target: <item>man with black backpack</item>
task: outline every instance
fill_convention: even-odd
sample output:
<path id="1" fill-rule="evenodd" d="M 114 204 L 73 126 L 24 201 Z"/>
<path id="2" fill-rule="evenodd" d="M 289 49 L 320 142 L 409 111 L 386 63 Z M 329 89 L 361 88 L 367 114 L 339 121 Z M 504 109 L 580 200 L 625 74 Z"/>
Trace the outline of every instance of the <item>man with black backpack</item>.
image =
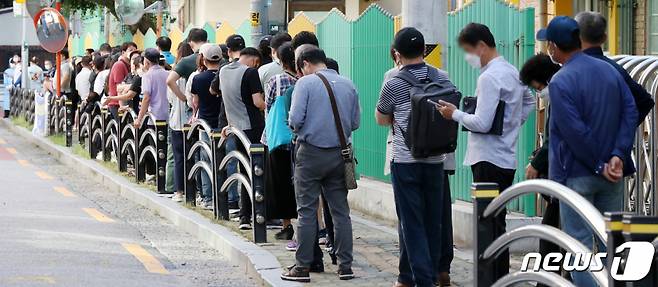
<path id="1" fill-rule="evenodd" d="M 519 73 L 517 69 L 498 54 L 494 37 L 486 25 L 475 23 L 470 23 L 463 28 L 458 37 L 458 43 L 465 53 L 465 60 L 474 68 L 480 70 L 475 91 L 475 97 L 465 97 L 464 102 L 464 111 L 459 111 L 453 103 L 439 102 L 437 108 L 445 118 L 454 120 L 470 131 L 468 138 L 464 165 L 471 167 L 474 182 L 490 182 L 497 183 L 501 192 L 512 185 L 517 165 L 516 149 L 520 127 L 534 108 L 535 98 L 519 79 Z M 496 259 L 495 267 L 497 279 L 509 272 L 509 253 L 506 251 Z M 506 225 L 505 220 L 506 211 L 504 210 L 495 218 L 501 232 L 498 236 L 505 232 Z"/>
<path id="2" fill-rule="evenodd" d="M 444 190 L 444 166 L 445 154 L 453 152 L 456 146 L 457 125 L 453 122 L 444 120 L 434 108 L 433 102 L 444 100 L 451 102 L 458 102 L 460 94 L 449 80 L 446 73 L 426 64 L 423 58 L 425 47 L 424 37 L 416 28 L 403 28 L 395 35 L 393 47 L 402 67 L 396 75 L 384 83 L 376 110 L 376 119 L 378 124 L 392 127 L 393 133 L 393 152 L 391 171 L 397 213 L 399 220 L 399 230 L 400 250 L 399 275 L 395 286 L 433 286 L 437 279 L 437 272 L 441 250 L 441 226 L 444 192 L 450 192 Z"/>

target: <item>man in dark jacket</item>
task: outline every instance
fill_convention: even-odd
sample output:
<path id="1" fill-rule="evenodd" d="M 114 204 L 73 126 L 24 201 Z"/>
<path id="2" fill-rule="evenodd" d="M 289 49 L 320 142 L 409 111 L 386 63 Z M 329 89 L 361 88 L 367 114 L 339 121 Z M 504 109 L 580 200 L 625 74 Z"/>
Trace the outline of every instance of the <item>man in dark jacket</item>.
<path id="1" fill-rule="evenodd" d="M 631 92 L 638 110 L 638 126 L 642 123 L 655 104 L 651 96 L 642 86 L 632 79 L 628 72 L 613 60 L 604 55 L 603 51 L 601 46 L 607 41 L 607 22 L 604 16 L 597 12 L 585 11 L 576 15 L 575 19 L 578 23 L 580 30 L 580 34 L 582 49 L 584 53 L 595 58 L 600 59 L 609 63 L 620 73 Z"/>

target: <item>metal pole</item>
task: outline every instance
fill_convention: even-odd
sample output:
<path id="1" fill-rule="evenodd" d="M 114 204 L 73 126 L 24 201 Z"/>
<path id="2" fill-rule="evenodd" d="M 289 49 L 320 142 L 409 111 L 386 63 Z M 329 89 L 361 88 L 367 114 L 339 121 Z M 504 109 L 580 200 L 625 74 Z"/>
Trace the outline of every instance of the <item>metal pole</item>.
<path id="1" fill-rule="evenodd" d="M 104 8 L 104 24 L 105 28 L 104 33 L 105 42 L 108 43 L 110 43 L 110 39 L 111 23 L 111 15 L 108 9 L 106 8 Z"/>
<path id="2" fill-rule="evenodd" d="M 251 0 L 251 7 L 250 18 L 252 26 L 252 45 L 257 46 L 260 40 L 264 35 L 268 34 L 269 26 L 268 11 L 267 0 Z"/>
<path id="3" fill-rule="evenodd" d="M 429 64 L 445 69 L 444 63 L 446 63 L 447 35 L 447 1 L 443 0 L 427 0 L 423 1 L 409 0 L 402 1 L 402 27 L 414 27 L 422 33 L 425 39 L 426 47 L 426 56 L 430 54 L 433 49 L 440 48 L 440 53 L 437 57 L 426 59 Z"/>
<path id="4" fill-rule="evenodd" d="M 486 249 L 496 239 L 495 235 L 501 233 L 497 230 L 497 225 L 495 222 L 495 214 L 488 216 L 484 216 L 484 212 L 487 207 L 499 194 L 499 186 L 495 183 L 473 183 L 471 189 L 472 194 L 471 196 L 473 204 L 473 220 L 474 224 L 473 237 L 474 259 L 474 268 L 475 282 L 474 286 L 478 287 L 491 286 L 498 279 L 494 268 L 495 258 L 487 260 L 482 257 Z"/>
<path id="5" fill-rule="evenodd" d="M 606 227 L 606 231 L 608 236 L 606 244 L 607 251 L 607 255 L 606 259 L 607 261 L 606 265 L 610 268 L 613 264 L 616 248 L 625 242 L 624 238 L 622 234 L 623 228 L 623 222 L 622 222 L 625 212 L 605 212 Z M 615 280 L 612 276 L 609 276 L 608 281 L 608 287 L 617 287 L 626 286 L 624 282 L 619 282 Z"/>
<path id="6" fill-rule="evenodd" d="M 21 87 L 24 89 L 29 89 L 28 65 L 29 61 L 29 50 L 28 48 L 26 32 L 27 28 L 27 15 L 26 17 L 27 11 L 26 5 L 24 2 L 21 9 L 22 25 L 22 34 L 21 57 Z"/>

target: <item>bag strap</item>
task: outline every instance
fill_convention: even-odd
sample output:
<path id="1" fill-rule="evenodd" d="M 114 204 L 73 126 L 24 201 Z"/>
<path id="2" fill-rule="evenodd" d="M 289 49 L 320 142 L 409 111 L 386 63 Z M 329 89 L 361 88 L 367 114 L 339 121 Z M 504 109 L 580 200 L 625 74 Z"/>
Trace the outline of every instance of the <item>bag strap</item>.
<path id="1" fill-rule="evenodd" d="M 394 76 L 412 85 L 413 86 L 420 84 L 420 81 L 410 72 L 404 69 L 402 69 L 398 71 L 398 73 Z"/>
<path id="2" fill-rule="evenodd" d="M 345 159 L 349 158 L 349 151 L 343 129 L 334 93 L 328 81 L 325 76 L 318 72 L 314 73 L 321 79 L 328 93 L 333 113 L 333 117 L 338 134 L 341 147 L 341 153 Z"/>

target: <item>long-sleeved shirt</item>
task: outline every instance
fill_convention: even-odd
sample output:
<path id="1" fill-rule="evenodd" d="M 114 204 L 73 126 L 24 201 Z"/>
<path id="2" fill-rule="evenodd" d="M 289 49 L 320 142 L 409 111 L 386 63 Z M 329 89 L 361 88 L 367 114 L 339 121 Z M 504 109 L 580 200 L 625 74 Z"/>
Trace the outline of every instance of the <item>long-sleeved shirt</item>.
<path id="1" fill-rule="evenodd" d="M 320 148 L 330 148 L 341 147 L 334 122 L 332 109 L 328 93 L 321 79 L 316 74 L 301 77 L 297 82 L 293 93 L 289 115 L 289 123 L 299 142 L 304 142 Z M 351 133 L 360 127 L 360 108 L 357 91 L 353 83 L 348 79 L 329 69 L 323 69 L 318 72 L 326 77 L 335 95 L 337 106 L 346 140 L 351 143 Z"/>
<path id="2" fill-rule="evenodd" d="M 632 148 L 638 115 L 631 92 L 620 74 L 610 64 L 579 52 L 568 59 L 554 76 L 549 84 L 551 106 L 550 115 L 549 178 L 557 182 L 565 183 L 568 178 L 597 175 L 602 174 L 604 166 L 612 156 L 617 156 L 624 160 L 624 166 L 631 165 L 626 159 Z"/>
<path id="3" fill-rule="evenodd" d="M 534 108 L 535 98 L 520 81 L 518 70 L 501 56 L 493 59 L 482 68 L 477 81 L 475 93 L 477 100 L 477 106 L 474 114 L 468 114 L 456 109 L 452 118 L 470 130 L 467 142 L 467 149 L 463 165 L 470 166 L 479 162 L 488 162 L 505 169 L 517 169 L 516 149 L 520 127 Z M 491 129 L 498 104 L 502 100 L 505 105 L 502 135 L 484 134 Z"/>

